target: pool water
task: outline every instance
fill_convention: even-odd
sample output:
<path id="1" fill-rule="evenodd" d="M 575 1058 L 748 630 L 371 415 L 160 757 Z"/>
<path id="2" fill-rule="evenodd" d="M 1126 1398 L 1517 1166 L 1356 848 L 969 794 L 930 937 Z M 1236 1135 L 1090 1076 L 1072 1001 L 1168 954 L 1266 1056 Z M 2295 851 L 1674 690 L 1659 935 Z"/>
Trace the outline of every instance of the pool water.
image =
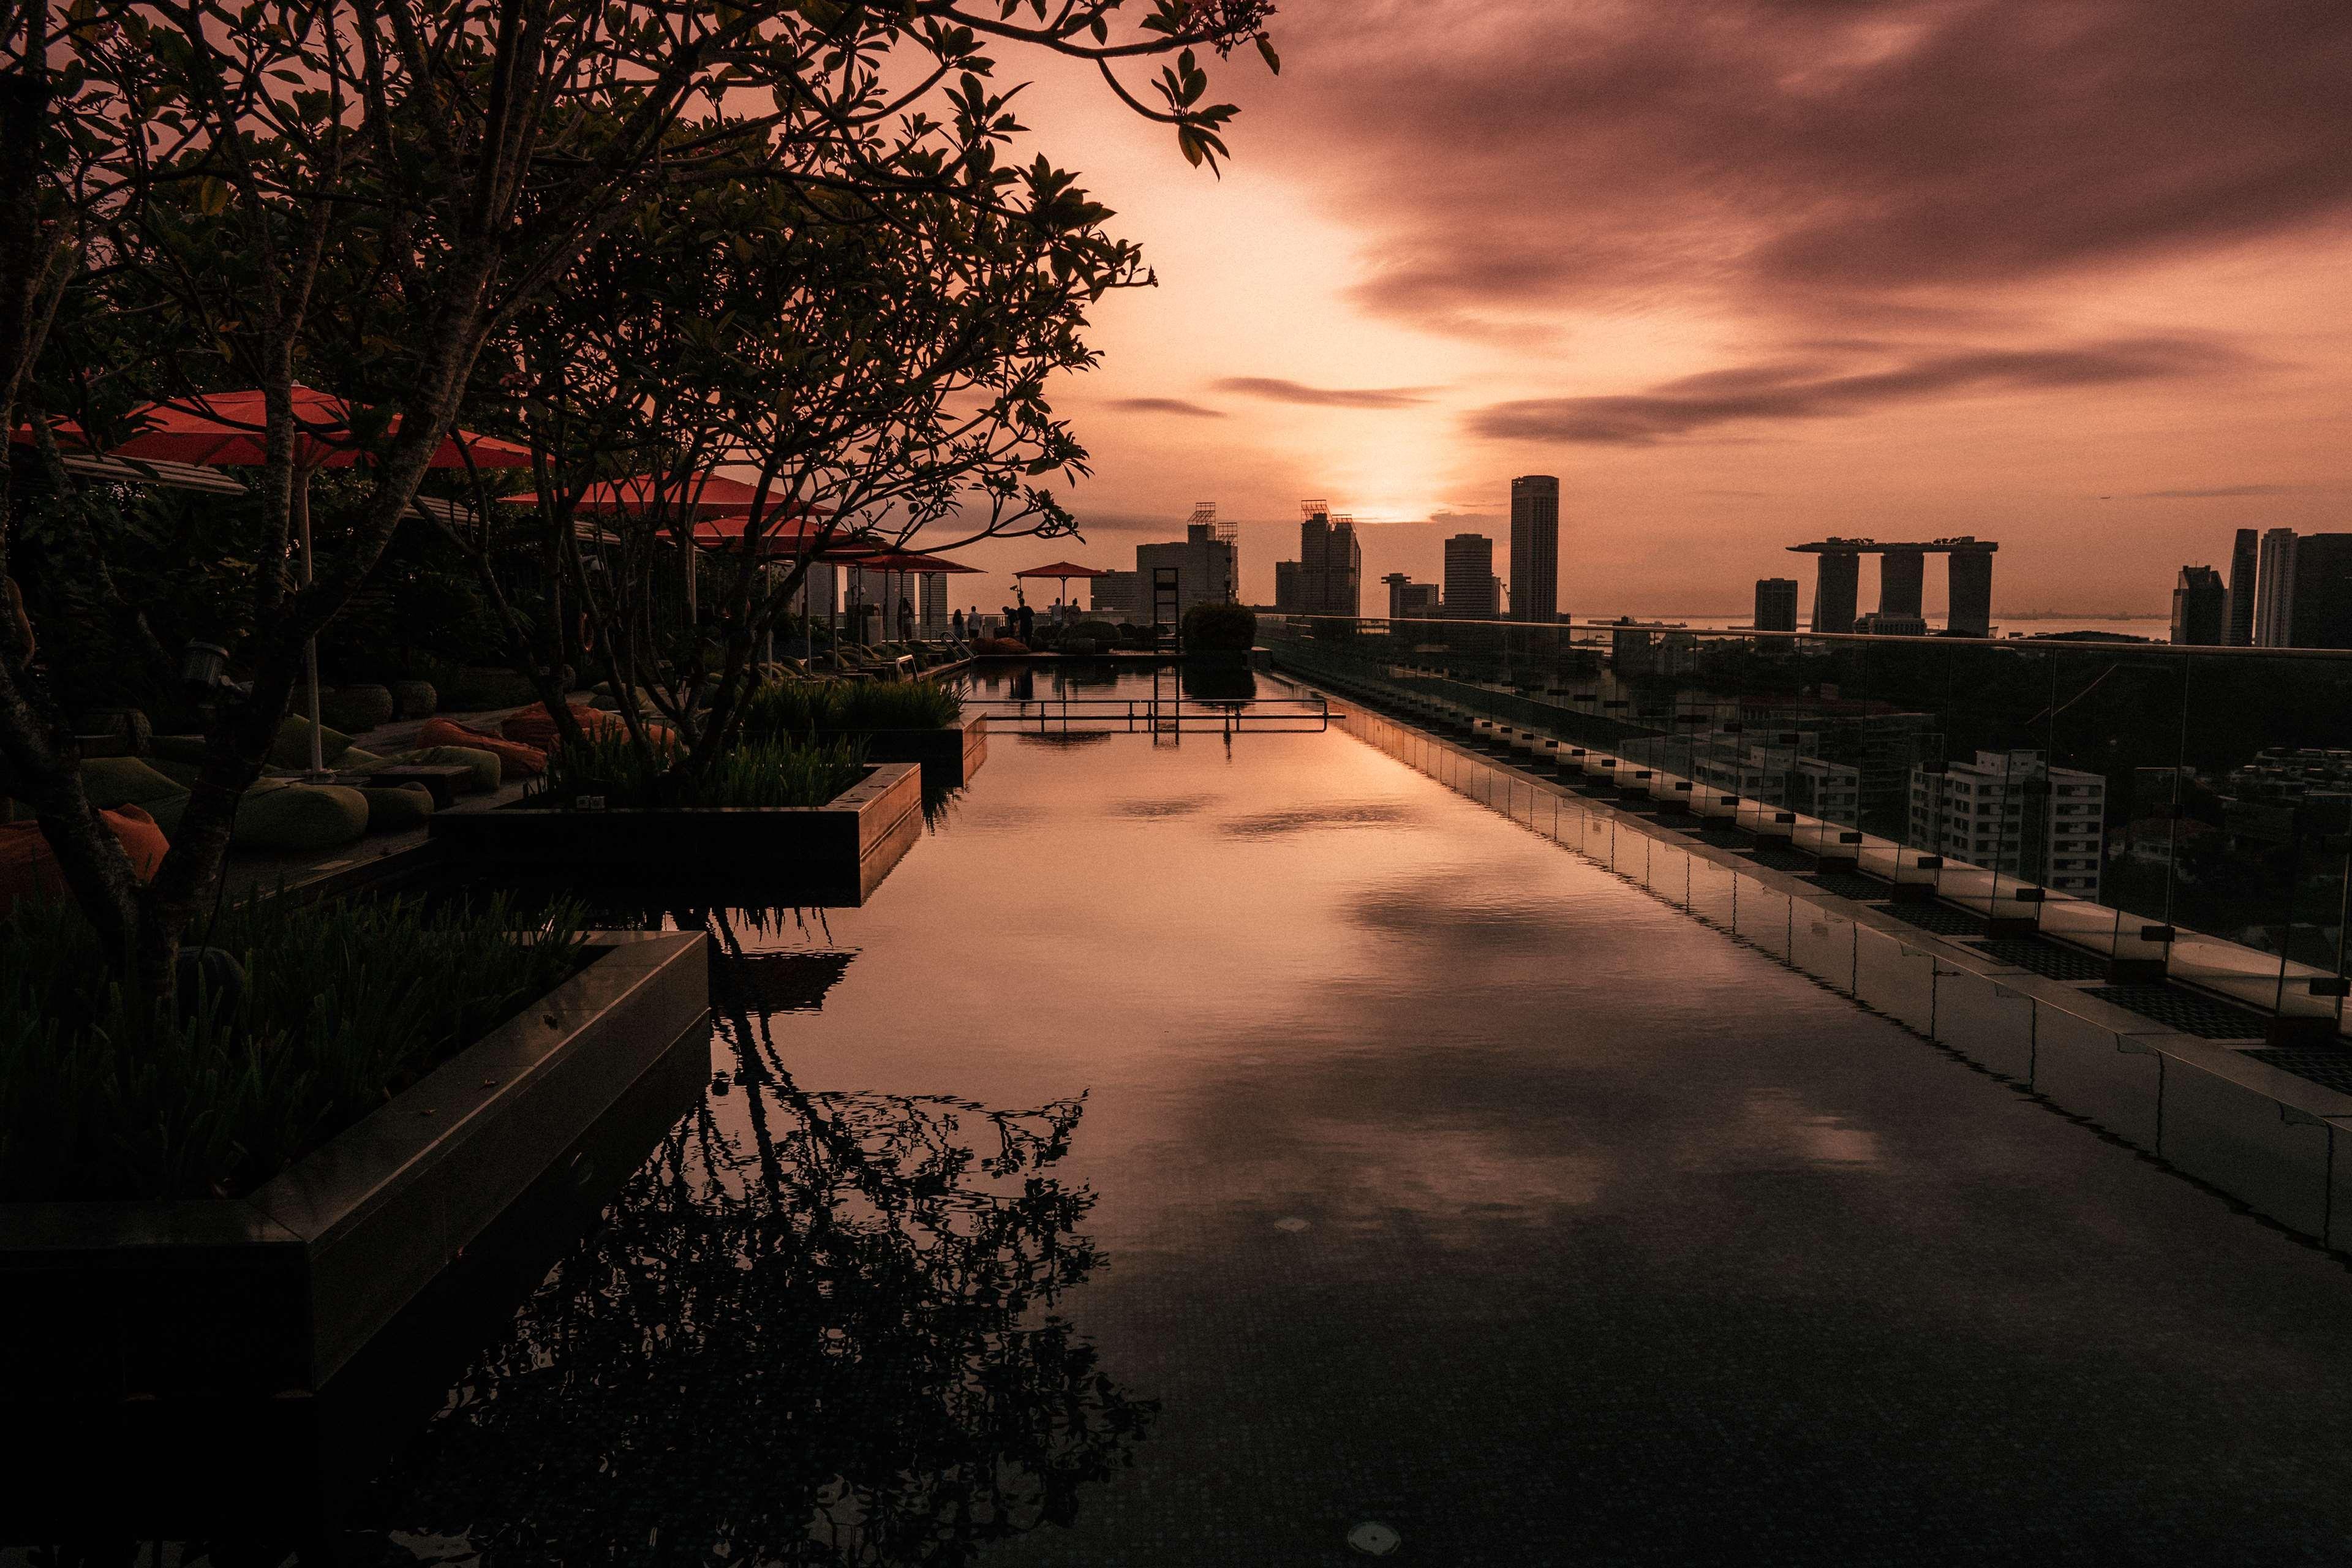
<path id="1" fill-rule="evenodd" d="M 2351 1285 L 2340 1262 L 1339 731 L 993 740 L 988 764 L 863 909 L 715 913 L 713 1085 L 363 1505 L 357 1520 L 396 1561 L 1085 1564 L 1914 1562 L 2336 1562 L 2352 1521 Z"/>

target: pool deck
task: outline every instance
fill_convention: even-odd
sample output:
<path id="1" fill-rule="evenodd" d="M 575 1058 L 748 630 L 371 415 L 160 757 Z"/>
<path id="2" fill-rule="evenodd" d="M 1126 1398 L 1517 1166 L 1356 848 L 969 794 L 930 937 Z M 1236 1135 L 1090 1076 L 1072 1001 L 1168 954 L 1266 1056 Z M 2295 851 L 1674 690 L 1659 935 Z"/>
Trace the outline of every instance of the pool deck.
<path id="1" fill-rule="evenodd" d="M 1009 738 L 936 834 L 865 909 L 737 926 L 742 951 L 824 973 L 813 995 L 721 1022 L 704 1138 L 762 1151 L 734 1179 L 798 1184 L 809 1108 L 950 1103 L 985 1157 L 988 1111 L 1075 1106 L 1067 1148 L 1005 1182 L 1069 1200 L 1046 1256 L 1104 1258 L 1051 1305 L 1127 1410 L 1156 1405 L 1105 1470 L 1041 1518 L 972 1541 L 975 1562 L 1029 1565 L 1343 1563 L 1355 1537 L 1414 1563 L 2336 1563 L 2352 1519 L 2352 1282 L 2344 1261 L 1806 974 L 1345 734 L 1106 739 L 1079 750 Z M 696 1373 L 693 1426 L 660 1449 L 604 1426 L 684 1374 L 660 1353 L 614 1352 L 570 1398 L 580 1398 L 577 1452 L 500 1447 L 492 1426 L 427 1479 L 567 1498 L 670 1539 L 716 1539 L 730 1520 L 833 1518 L 785 1472 L 905 1501 L 897 1448 L 846 1441 L 803 1453 L 793 1414 L 871 1322 L 805 1295 L 791 1334 Z M 1016 885 L 1100 889 L 1040 900 L 943 942 L 942 910 L 979 910 Z M 916 1489 L 954 1533 L 971 1479 L 1011 1453 L 989 1448 Z M 901 1430 L 900 1388 L 879 1365 L 858 1410 L 877 1435 Z M 1007 1333 L 950 1380 L 1001 1389 Z M 385 1517 L 446 1492 L 407 1477 Z M 732 1551 L 782 1554 L 793 1542 L 732 1535 Z M 1018 1394 L 1003 1394 L 991 1417 L 1018 1426 Z"/>

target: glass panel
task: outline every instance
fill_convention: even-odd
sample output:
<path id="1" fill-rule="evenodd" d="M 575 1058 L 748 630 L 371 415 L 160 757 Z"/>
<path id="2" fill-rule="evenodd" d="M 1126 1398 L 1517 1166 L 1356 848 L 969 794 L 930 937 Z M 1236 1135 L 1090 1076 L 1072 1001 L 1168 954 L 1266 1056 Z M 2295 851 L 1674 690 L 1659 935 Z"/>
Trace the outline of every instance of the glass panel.
<path id="1" fill-rule="evenodd" d="M 1581 795 L 1692 805 L 1711 842 L 1798 850 L 2007 923 L 2003 936 L 2035 935 L 2114 962 L 2116 981 L 2200 986 L 2255 1007 L 2284 1035 L 2321 1038 L 2344 1028 L 2352 863 L 2352 652 L 2311 648 L 2176 647 L 2094 630 L 2002 638 L 1917 636 L 1933 593 L 1912 613 L 1916 562 L 1872 552 L 1880 595 L 1865 624 L 1884 636 L 1770 635 L 1625 619 L 1573 626 L 1432 620 L 1399 624 L 1265 616 L 1261 628 L 1279 664 L 1387 691 L 1420 725 L 1462 739 L 1483 719 L 1488 751 L 1558 774 Z M 1493 799 L 1487 777 L 1439 751 L 1433 768 L 1474 798 Z M 2346 640 L 2332 624 L 2292 630 L 2295 641 Z M 1520 810 L 1508 789 L 1497 809 Z"/>
<path id="2" fill-rule="evenodd" d="M 2303 1234 L 2324 1238 L 2328 1215 L 2329 1131 L 2316 1118 L 2288 1118 L 2272 1097 L 2197 1064 L 2175 1058 L 2166 1061 L 2163 1080 L 2162 1155 L 2179 1168 L 2228 1193 Z M 2231 1060 L 2216 1066 L 2242 1070 L 2252 1065 Z"/>
<path id="3" fill-rule="evenodd" d="M 1688 855 L 1688 906 L 1691 912 L 1727 930 L 1733 927 L 1736 879 L 1734 870 L 1705 854 Z"/>
<path id="4" fill-rule="evenodd" d="M 2031 1083 L 2033 1068 L 2033 1010 L 2031 999 L 1995 981 L 1938 962 L 1936 973 L 1934 1038 L 1977 1064 L 2022 1083 Z"/>
<path id="5" fill-rule="evenodd" d="M 2032 1088 L 2063 1109 L 2086 1117 L 2146 1150 L 2156 1150 L 2159 1126 L 2160 1058 L 2147 1047 L 2132 1047 L 2115 1032 L 2046 1005 L 2036 1005 Z"/>
<path id="6" fill-rule="evenodd" d="M 1853 989 L 1854 929 L 1853 921 L 1799 900 L 1791 909 L 1790 961 L 1797 967 L 1849 994 Z"/>
<path id="7" fill-rule="evenodd" d="M 1743 878 L 1737 890 L 1736 928 L 1738 934 L 1774 957 L 1786 958 L 1789 952 L 1790 900 L 1788 896 L 1764 886 L 1754 878 Z"/>
<path id="8" fill-rule="evenodd" d="M 1688 904 L 1691 857 L 1686 851 L 1664 842 L 1653 840 L 1649 849 L 1647 870 L 1648 887 L 1653 893 L 1679 906 Z"/>
<path id="9" fill-rule="evenodd" d="M 1889 933 L 1865 925 L 1856 925 L 1854 995 L 1860 1000 L 1925 1035 L 1933 1032 L 1936 963 L 1931 955 Z"/>

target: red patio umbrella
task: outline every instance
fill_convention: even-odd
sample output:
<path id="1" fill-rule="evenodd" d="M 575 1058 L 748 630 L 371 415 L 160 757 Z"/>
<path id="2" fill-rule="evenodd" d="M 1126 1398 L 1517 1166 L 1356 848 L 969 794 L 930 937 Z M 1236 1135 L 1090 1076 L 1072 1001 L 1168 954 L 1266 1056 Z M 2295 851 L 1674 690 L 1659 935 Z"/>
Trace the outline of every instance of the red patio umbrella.
<path id="1" fill-rule="evenodd" d="M 883 597 L 886 604 L 889 596 L 888 574 L 917 575 L 975 574 L 980 569 L 934 555 L 891 547 L 870 544 L 862 549 L 853 548 L 826 552 L 826 558 L 846 564 L 853 573 L 878 572 L 883 574 Z"/>
<path id="2" fill-rule="evenodd" d="M 640 475 L 593 482 L 584 487 L 574 503 L 574 510 L 586 513 L 639 515 L 661 510 L 689 511 L 698 518 L 748 514 L 759 498 L 757 487 L 722 475 L 709 474 L 698 477 Z M 534 493 L 500 498 L 512 505 L 536 506 L 541 498 Z M 775 510 L 775 498 L 771 494 L 771 511 Z"/>
<path id="3" fill-rule="evenodd" d="M 140 434 L 110 450 L 109 457 L 215 466 L 260 466 L 268 462 L 266 394 L 255 389 L 149 403 L 131 413 L 131 423 L 143 426 Z M 354 405 L 338 395 L 299 384 L 290 389 L 296 431 L 291 511 L 298 532 L 304 585 L 313 582 L 313 561 L 308 504 L 309 479 L 320 468 L 355 466 L 371 457 L 352 426 Z M 517 468 L 530 464 L 529 448 L 492 437 L 453 429 L 427 460 L 435 468 Z M 311 775 L 323 774 L 315 637 L 306 643 Z M 397 429 L 400 416 L 394 416 L 386 428 Z"/>
<path id="4" fill-rule="evenodd" d="M 1110 574 L 1107 570 L 1097 569 L 1065 561 L 1058 561 L 1046 565 L 1017 572 L 1013 574 L 1016 579 L 1030 578 L 1053 578 L 1057 580 L 1057 602 L 1067 598 L 1066 582 L 1072 578 L 1090 579 Z"/>

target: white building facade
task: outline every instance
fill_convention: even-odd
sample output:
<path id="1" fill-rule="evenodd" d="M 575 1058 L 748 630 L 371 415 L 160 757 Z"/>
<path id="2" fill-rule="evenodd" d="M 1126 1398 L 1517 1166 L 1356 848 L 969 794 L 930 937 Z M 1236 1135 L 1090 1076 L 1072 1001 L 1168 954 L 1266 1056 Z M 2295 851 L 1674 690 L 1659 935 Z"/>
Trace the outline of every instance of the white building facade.
<path id="1" fill-rule="evenodd" d="M 1910 837 L 1914 847 L 2027 879 L 2055 890 L 2094 900 L 2099 897 L 2105 853 L 2105 778 L 2098 773 L 2049 766 L 2038 751 L 1978 752 L 1974 763 L 1953 763 L 1939 771 L 1916 765 L 1911 773 Z"/>

